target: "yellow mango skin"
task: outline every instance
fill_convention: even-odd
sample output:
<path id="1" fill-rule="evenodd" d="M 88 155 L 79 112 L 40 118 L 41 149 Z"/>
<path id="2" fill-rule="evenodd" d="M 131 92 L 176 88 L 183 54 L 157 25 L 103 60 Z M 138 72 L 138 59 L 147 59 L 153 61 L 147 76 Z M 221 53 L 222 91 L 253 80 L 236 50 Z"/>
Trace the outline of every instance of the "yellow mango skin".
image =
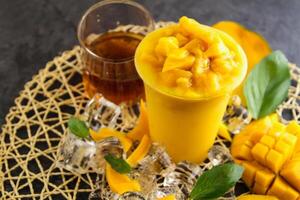
<path id="1" fill-rule="evenodd" d="M 150 138 L 148 134 L 145 134 L 140 142 L 140 143 L 137 148 L 133 151 L 127 159 L 128 164 L 133 167 L 135 167 L 138 163 L 139 161 L 143 159 L 148 152 L 150 148 L 152 143 Z"/>
<path id="2" fill-rule="evenodd" d="M 89 130 L 91 138 L 95 141 L 99 141 L 105 138 L 111 137 L 115 137 L 119 139 L 124 148 L 125 152 L 126 152 L 131 148 L 132 144 L 132 142 L 130 138 L 126 137 L 125 133 L 122 133 L 118 131 L 114 130 L 110 128 L 105 127 L 103 128 L 102 128 L 97 132 L 91 129 Z"/>
<path id="3" fill-rule="evenodd" d="M 247 74 L 251 71 L 254 66 L 263 58 L 269 54 L 270 54 L 272 50 L 271 49 L 267 41 L 260 35 L 259 34 L 249 30 L 244 27 L 236 22 L 230 21 L 221 21 L 213 25 L 213 27 L 216 28 L 225 32 L 234 38 L 241 46 L 245 52 L 247 57 L 248 63 L 248 67 Z M 246 105 L 245 96 L 244 98 L 243 91 L 243 84 L 242 84 L 235 90 L 234 94 L 236 94 L 240 96 L 242 100 L 243 105 Z"/>
<path id="4" fill-rule="evenodd" d="M 143 100 L 141 100 L 140 105 L 140 114 L 136 125 L 133 130 L 130 131 L 126 136 L 131 139 L 134 140 L 141 140 L 144 135 L 149 133 L 148 117 L 147 110 L 145 103 Z"/>
<path id="5" fill-rule="evenodd" d="M 238 197 L 237 196 L 237 200 L 279 200 L 278 198 L 274 196 L 264 195 L 243 195 Z"/>
<path id="6" fill-rule="evenodd" d="M 256 194 L 267 194 L 275 196 L 281 200 L 299 200 L 300 196 L 300 154 L 296 146 L 300 139 L 299 135 L 296 134 L 299 125 L 292 121 L 289 125 L 284 125 L 280 123 L 275 115 L 271 115 L 257 121 L 253 122 L 243 129 L 240 134 L 234 137 L 231 148 L 231 152 L 235 161 L 243 166 L 245 170 L 242 178 L 248 187 Z"/>
<path id="7" fill-rule="evenodd" d="M 141 189 L 140 184 L 135 180 L 130 179 L 127 175 L 121 174 L 117 172 L 108 164 L 106 166 L 106 179 L 109 185 L 111 190 L 116 193 L 121 194 L 131 191 L 140 191 Z"/>

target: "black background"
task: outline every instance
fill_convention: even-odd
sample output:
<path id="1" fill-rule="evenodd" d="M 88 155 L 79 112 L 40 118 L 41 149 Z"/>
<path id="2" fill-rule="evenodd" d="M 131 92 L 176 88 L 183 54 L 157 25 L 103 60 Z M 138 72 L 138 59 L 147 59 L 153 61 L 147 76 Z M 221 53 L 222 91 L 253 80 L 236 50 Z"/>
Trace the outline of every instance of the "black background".
<path id="1" fill-rule="evenodd" d="M 24 84 L 31 79 L 32 75 L 36 74 L 38 70 L 44 67 L 47 62 L 60 53 L 71 48 L 78 43 L 76 37 L 76 28 L 81 15 L 88 7 L 97 2 L 96 0 L 0 0 L 0 125 L 4 122 L 5 115 L 8 111 L 9 107 L 13 105 L 13 99 L 17 97 L 19 91 L 22 90 Z M 139 0 L 139 2 L 145 5 L 152 13 L 156 20 L 177 20 L 180 16 L 185 15 L 192 17 L 205 24 L 212 24 L 221 20 L 234 20 L 239 22 L 247 27 L 260 33 L 269 41 L 273 49 L 279 49 L 283 51 L 291 62 L 300 64 L 300 42 L 299 38 L 300 30 L 300 0 L 153 0 L 143 1 Z"/>

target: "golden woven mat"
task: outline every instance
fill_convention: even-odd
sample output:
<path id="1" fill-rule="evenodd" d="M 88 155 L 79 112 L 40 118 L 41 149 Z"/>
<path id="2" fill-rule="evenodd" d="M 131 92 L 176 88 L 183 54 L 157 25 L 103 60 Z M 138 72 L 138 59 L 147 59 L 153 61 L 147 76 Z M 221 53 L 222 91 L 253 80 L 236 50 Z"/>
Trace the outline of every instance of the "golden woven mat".
<path id="1" fill-rule="evenodd" d="M 74 174 L 56 167 L 55 163 L 59 144 L 64 133 L 65 133 L 67 121 L 71 115 L 78 115 L 83 112 L 84 107 L 88 100 L 84 96 L 83 86 L 81 82 L 80 48 L 77 45 L 73 50 L 64 52 L 61 56 L 55 58 L 51 61 L 29 82 L 24 87 L 24 89 L 15 100 L 15 106 L 12 107 L 6 117 L 6 123 L 2 128 L 2 133 L 0 137 L 0 199 L 87 199 L 89 194 L 95 186 L 94 182 L 97 176 L 95 173 L 79 174 Z M 293 82 L 289 92 L 289 99 L 277 110 L 281 117 L 283 113 L 287 118 L 300 120 L 300 100 L 299 96 L 300 90 L 300 69 L 294 65 L 290 65 L 293 79 Z"/>

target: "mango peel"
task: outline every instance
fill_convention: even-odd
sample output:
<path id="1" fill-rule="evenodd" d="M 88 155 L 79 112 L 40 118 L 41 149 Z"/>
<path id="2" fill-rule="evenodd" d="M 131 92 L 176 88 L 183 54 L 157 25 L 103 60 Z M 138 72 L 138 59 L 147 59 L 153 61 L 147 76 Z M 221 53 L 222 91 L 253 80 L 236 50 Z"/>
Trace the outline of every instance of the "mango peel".
<path id="1" fill-rule="evenodd" d="M 300 125 L 295 122 L 290 122 L 287 126 L 280 123 L 276 114 L 273 114 L 257 121 L 253 122 L 244 128 L 239 135 L 234 138 L 231 148 L 231 152 L 236 162 L 241 164 L 245 169 L 243 176 L 243 180 L 253 193 L 260 194 L 266 194 L 274 196 L 281 199 L 297 200 L 300 196 L 300 151 L 296 146 L 300 140 Z"/>
<path id="2" fill-rule="evenodd" d="M 235 39 L 241 46 L 243 49 L 247 57 L 248 63 L 248 67 L 247 74 L 251 71 L 254 66 L 263 58 L 269 54 L 270 54 L 272 50 L 269 45 L 268 43 L 262 36 L 255 32 L 249 30 L 245 27 L 236 22 L 230 21 L 221 21 L 213 25 L 213 27 L 225 32 Z M 246 106 L 246 102 L 243 93 L 243 84 L 241 84 L 234 92 L 234 94 L 236 94 L 240 96 L 242 100 L 242 104 Z"/>

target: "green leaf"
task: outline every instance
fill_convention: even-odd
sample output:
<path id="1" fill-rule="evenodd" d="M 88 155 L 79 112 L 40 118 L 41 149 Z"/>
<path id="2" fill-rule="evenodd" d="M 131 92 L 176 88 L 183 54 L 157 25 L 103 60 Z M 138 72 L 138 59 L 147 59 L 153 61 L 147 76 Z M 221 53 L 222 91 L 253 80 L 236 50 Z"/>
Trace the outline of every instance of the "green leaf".
<path id="1" fill-rule="evenodd" d="M 73 117 L 69 119 L 68 123 L 68 127 L 71 132 L 72 133 L 77 136 L 81 138 L 85 138 L 89 136 L 89 130 L 86 124 L 82 121 L 74 117 Z"/>
<path id="2" fill-rule="evenodd" d="M 215 199 L 219 197 L 224 195 L 230 188 L 232 188 L 241 177 L 243 173 L 244 169 L 240 166 L 233 163 L 229 163 L 221 165 L 220 165 L 213 168 L 203 173 L 198 179 L 189 197 L 193 200 L 200 200 Z"/>
<path id="3" fill-rule="evenodd" d="M 104 156 L 105 159 L 111 166 L 114 170 L 122 174 L 129 173 L 131 171 L 131 167 L 125 160 L 121 158 L 117 158 L 116 156 L 109 154 Z"/>
<path id="4" fill-rule="evenodd" d="M 246 98 L 248 108 L 253 118 L 257 119 L 265 116 L 275 111 L 278 105 L 286 99 L 290 85 L 291 81 L 288 65 L 288 61 L 284 55 L 281 51 L 275 51 L 263 59 L 253 68 L 251 72 L 248 76 L 245 83 L 244 88 L 244 95 Z"/>

